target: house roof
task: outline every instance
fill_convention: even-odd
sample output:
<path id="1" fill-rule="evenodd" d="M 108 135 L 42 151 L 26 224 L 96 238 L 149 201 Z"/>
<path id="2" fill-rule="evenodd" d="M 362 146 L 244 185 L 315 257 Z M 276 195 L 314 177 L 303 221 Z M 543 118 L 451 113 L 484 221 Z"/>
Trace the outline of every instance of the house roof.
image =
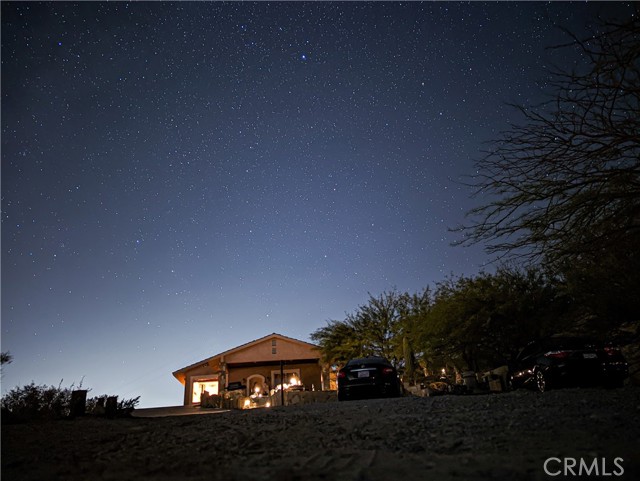
<path id="1" fill-rule="evenodd" d="M 228 355 L 254 345 L 274 338 L 278 339 L 282 339 L 305 345 L 316 349 L 320 348 L 316 345 L 280 334 L 275 332 L 248 342 L 199 361 L 177 370 L 172 373 L 177 379 L 180 379 L 180 375 L 191 369 L 199 366 L 213 359 Z"/>

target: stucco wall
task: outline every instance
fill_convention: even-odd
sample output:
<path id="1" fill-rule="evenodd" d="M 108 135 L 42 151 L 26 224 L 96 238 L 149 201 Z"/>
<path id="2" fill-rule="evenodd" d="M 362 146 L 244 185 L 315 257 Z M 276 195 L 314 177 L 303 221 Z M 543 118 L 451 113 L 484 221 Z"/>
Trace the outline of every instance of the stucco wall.
<path id="1" fill-rule="evenodd" d="M 313 346 L 288 340 L 283 338 L 271 338 L 232 353 L 225 355 L 225 362 L 230 363 L 237 363 L 274 360 L 277 361 L 291 359 L 305 359 L 320 358 L 319 352 Z M 275 346 L 272 344 L 275 339 Z M 273 352 L 274 347 L 276 352 Z"/>

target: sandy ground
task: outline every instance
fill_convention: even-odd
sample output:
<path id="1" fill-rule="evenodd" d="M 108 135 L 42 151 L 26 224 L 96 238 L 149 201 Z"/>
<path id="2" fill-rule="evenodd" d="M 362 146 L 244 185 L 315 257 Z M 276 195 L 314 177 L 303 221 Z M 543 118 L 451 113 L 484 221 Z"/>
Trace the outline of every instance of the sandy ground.
<path id="1" fill-rule="evenodd" d="M 355 401 L 246 411 L 233 411 L 203 416 L 180 416 L 108 420 L 91 418 L 52 422 L 2 426 L 2 479 L 119 480 L 338 480 L 517 480 L 568 479 L 562 474 L 554 477 L 546 475 L 543 466 L 547 457 L 559 458 L 547 465 L 552 473 L 562 469 L 563 458 L 583 459 L 590 465 L 597 457 L 600 479 L 640 480 L 640 388 L 630 386 L 617 390 L 591 389 L 569 389 L 539 393 L 519 391 L 502 394 Z M 623 475 L 614 463 L 615 457 L 624 471 Z"/>

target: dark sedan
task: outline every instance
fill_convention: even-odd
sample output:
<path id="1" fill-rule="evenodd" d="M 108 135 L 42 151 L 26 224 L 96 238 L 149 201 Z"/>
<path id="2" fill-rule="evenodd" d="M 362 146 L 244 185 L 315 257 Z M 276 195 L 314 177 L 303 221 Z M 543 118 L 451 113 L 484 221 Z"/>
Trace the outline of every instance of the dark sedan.
<path id="1" fill-rule="evenodd" d="M 341 401 L 353 399 L 361 399 L 377 397 L 393 397 L 400 396 L 402 392 L 402 387 L 396 370 L 389 361 L 381 357 L 368 357 L 350 360 L 338 373 L 338 400 Z"/>
<path id="2" fill-rule="evenodd" d="M 543 392 L 551 388 L 575 386 L 602 385 L 613 387 L 621 386 L 628 375 L 628 365 L 619 349 L 604 344 L 595 340 L 581 337 L 549 337 L 529 344 L 521 351 L 512 367 L 511 382 L 513 388 L 524 387 L 531 387 Z"/>

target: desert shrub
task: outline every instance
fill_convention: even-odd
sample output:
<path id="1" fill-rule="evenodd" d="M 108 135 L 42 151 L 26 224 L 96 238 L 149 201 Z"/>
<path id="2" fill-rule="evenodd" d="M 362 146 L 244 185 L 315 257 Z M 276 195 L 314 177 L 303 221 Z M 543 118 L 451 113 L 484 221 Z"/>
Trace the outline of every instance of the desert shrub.
<path id="1" fill-rule="evenodd" d="M 96 396 L 88 399 L 86 404 L 87 412 L 93 414 L 100 415 L 104 414 L 104 409 L 106 404 L 106 400 L 110 395 L 103 394 L 103 395 Z M 140 396 L 129 399 L 118 400 L 116 416 L 128 416 L 135 408 L 139 403 Z"/>
<path id="2" fill-rule="evenodd" d="M 138 397 L 128 399 L 124 399 L 118 402 L 118 410 L 124 414 L 129 413 L 134 410 L 139 403 L 140 396 L 136 396 Z"/>
<path id="3" fill-rule="evenodd" d="M 22 422 L 37 420 L 47 420 L 67 418 L 70 413 L 72 391 L 81 387 L 75 388 L 73 384 L 69 387 L 56 386 L 37 385 L 33 382 L 22 387 L 16 387 L 3 396 L 0 402 L 3 423 Z M 86 403 L 86 412 L 99 415 L 104 413 L 104 406 L 108 395 L 102 395 L 88 399 Z M 128 416 L 135 408 L 139 402 L 140 396 L 129 399 L 123 399 L 117 403 L 116 416 Z M 102 413 L 96 407 L 101 403 L 103 407 Z"/>
<path id="4" fill-rule="evenodd" d="M 66 388 L 42 385 L 37 385 L 33 382 L 22 387 L 16 387 L 2 397 L 0 404 L 2 408 L 3 421 L 12 421 L 42 419 L 57 419 L 65 417 L 69 415 L 69 410 L 72 388 Z"/>

